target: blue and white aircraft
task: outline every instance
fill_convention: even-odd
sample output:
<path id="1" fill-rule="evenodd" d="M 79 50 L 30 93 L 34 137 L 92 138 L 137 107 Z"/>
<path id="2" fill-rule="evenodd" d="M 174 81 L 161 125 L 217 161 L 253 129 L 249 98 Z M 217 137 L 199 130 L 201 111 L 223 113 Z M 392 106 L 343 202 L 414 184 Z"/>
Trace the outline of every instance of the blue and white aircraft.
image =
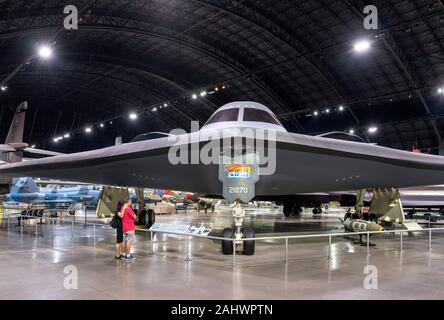
<path id="1" fill-rule="evenodd" d="M 97 186 L 89 185 L 84 185 L 68 187 L 59 187 L 40 188 L 31 177 L 21 177 L 19 178 L 14 178 L 10 192 L 5 195 L 5 202 L 8 204 L 24 203 L 29 204 L 40 204 L 52 206 L 60 204 L 69 204 L 81 202 L 85 202 L 89 206 L 95 206 L 97 205 L 101 190 Z"/>

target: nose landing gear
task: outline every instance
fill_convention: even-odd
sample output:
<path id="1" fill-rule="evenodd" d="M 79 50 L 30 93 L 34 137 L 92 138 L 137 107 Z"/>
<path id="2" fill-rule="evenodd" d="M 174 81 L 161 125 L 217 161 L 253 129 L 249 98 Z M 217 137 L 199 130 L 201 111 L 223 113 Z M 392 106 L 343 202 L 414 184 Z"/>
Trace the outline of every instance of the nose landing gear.
<path id="1" fill-rule="evenodd" d="M 254 229 L 250 228 L 242 228 L 243 220 L 245 216 L 245 211 L 241 202 L 236 202 L 232 205 L 233 219 L 234 217 L 235 227 L 233 228 L 225 228 L 223 232 L 223 237 L 228 239 L 222 241 L 222 254 L 229 255 L 233 254 L 233 250 L 239 251 L 245 255 L 254 255 L 255 251 L 255 240 L 243 240 L 246 239 L 251 239 L 255 237 L 255 233 Z"/>

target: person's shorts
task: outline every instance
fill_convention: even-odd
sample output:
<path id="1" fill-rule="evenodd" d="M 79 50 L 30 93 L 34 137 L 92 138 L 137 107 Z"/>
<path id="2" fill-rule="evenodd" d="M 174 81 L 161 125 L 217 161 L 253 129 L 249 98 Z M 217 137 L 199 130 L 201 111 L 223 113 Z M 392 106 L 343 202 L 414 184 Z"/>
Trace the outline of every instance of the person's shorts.
<path id="1" fill-rule="evenodd" d="M 131 231 L 127 231 L 129 232 L 124 233 L 125 239 L 126 242 L 130 244 L 134 243 L 135 239 L 135 231 L 133 230 Z"/>
<path id="2" fill-rule="evenodd" d="M 116 243 L 122 243 L 123 241 L 124 235 L 122 230 L 123 229 L 118 227 L 117 229 L 116 227 Z"/>

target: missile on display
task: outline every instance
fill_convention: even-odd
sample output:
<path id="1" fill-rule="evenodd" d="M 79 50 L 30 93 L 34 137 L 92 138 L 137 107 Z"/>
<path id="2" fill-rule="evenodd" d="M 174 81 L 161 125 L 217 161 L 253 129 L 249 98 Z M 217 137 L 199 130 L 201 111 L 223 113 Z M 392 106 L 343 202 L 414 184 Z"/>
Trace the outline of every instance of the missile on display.
<path id="1" fill-rule="evenodd" d="M 343 221 L 342 222 L 342 224 L 346 230 L 353 232 L 377 232 L 384 231 L 384 227 L 374 222 L 358 219 L 347 219 Z"/>

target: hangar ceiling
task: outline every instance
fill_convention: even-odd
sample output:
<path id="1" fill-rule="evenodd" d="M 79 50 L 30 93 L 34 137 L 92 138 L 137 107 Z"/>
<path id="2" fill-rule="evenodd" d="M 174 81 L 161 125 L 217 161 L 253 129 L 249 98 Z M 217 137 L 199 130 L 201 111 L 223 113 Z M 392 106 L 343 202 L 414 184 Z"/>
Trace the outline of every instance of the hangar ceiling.
<path id="1" fill-rule="evenodd" d="M 444 95 L 437 92 L 444 83 L 444 5 L 442 1 L 409 0 L 401 1 L 373 1 L 379 12 L 379 30 L 364 30 L 363 25 L 365 2 L 355 0 L 262 1 L 242 0 L 235 1 L 221 0 L 95 0 L 71 1 L 79 10 L 80 21 L 78 30 L 67 30 L 63 28 L 65 2 L 47 0 L 9 1 L 0 0 L 0 83 L 8 87 L 0 93 L 0 139 L 4 139 L 15 108 L 21 100 L 29 100 L 25 139 L 39 147 L 65 152 L 85 150 L 111 145 L 116 135 L 122 135 L 126 142 L 138 134 L 153 131 L 169 131 L 174 128 L 190 129 L 190 120 L 198 120 L 202 125 L 220 105 L 235 100 L 252 100 L 265 104 L 275 112 L 289 131 L 311 134 L 351 130 L 370 141 L 386 146 L 407 150 L 415 146 L 427 152 L 437 153 L 444 131 Z M 44 44 L 50 44 L 54 51 L 52 59 L 29 59 Z M 361 38 L 371 42 L 371 48 L 365 53 L 354 52 L 353 47 Z M 71 133 L 70 139 L 54 142 L 54 137 Z M 137 121 L 130 121 L 127 116 L 131 111 L 139 114 Z M 378 131 L 370 135 L 367 129 L 373 125 Z M 93 126 L 91 134 L 85 134 L 84 127 Z"/>

